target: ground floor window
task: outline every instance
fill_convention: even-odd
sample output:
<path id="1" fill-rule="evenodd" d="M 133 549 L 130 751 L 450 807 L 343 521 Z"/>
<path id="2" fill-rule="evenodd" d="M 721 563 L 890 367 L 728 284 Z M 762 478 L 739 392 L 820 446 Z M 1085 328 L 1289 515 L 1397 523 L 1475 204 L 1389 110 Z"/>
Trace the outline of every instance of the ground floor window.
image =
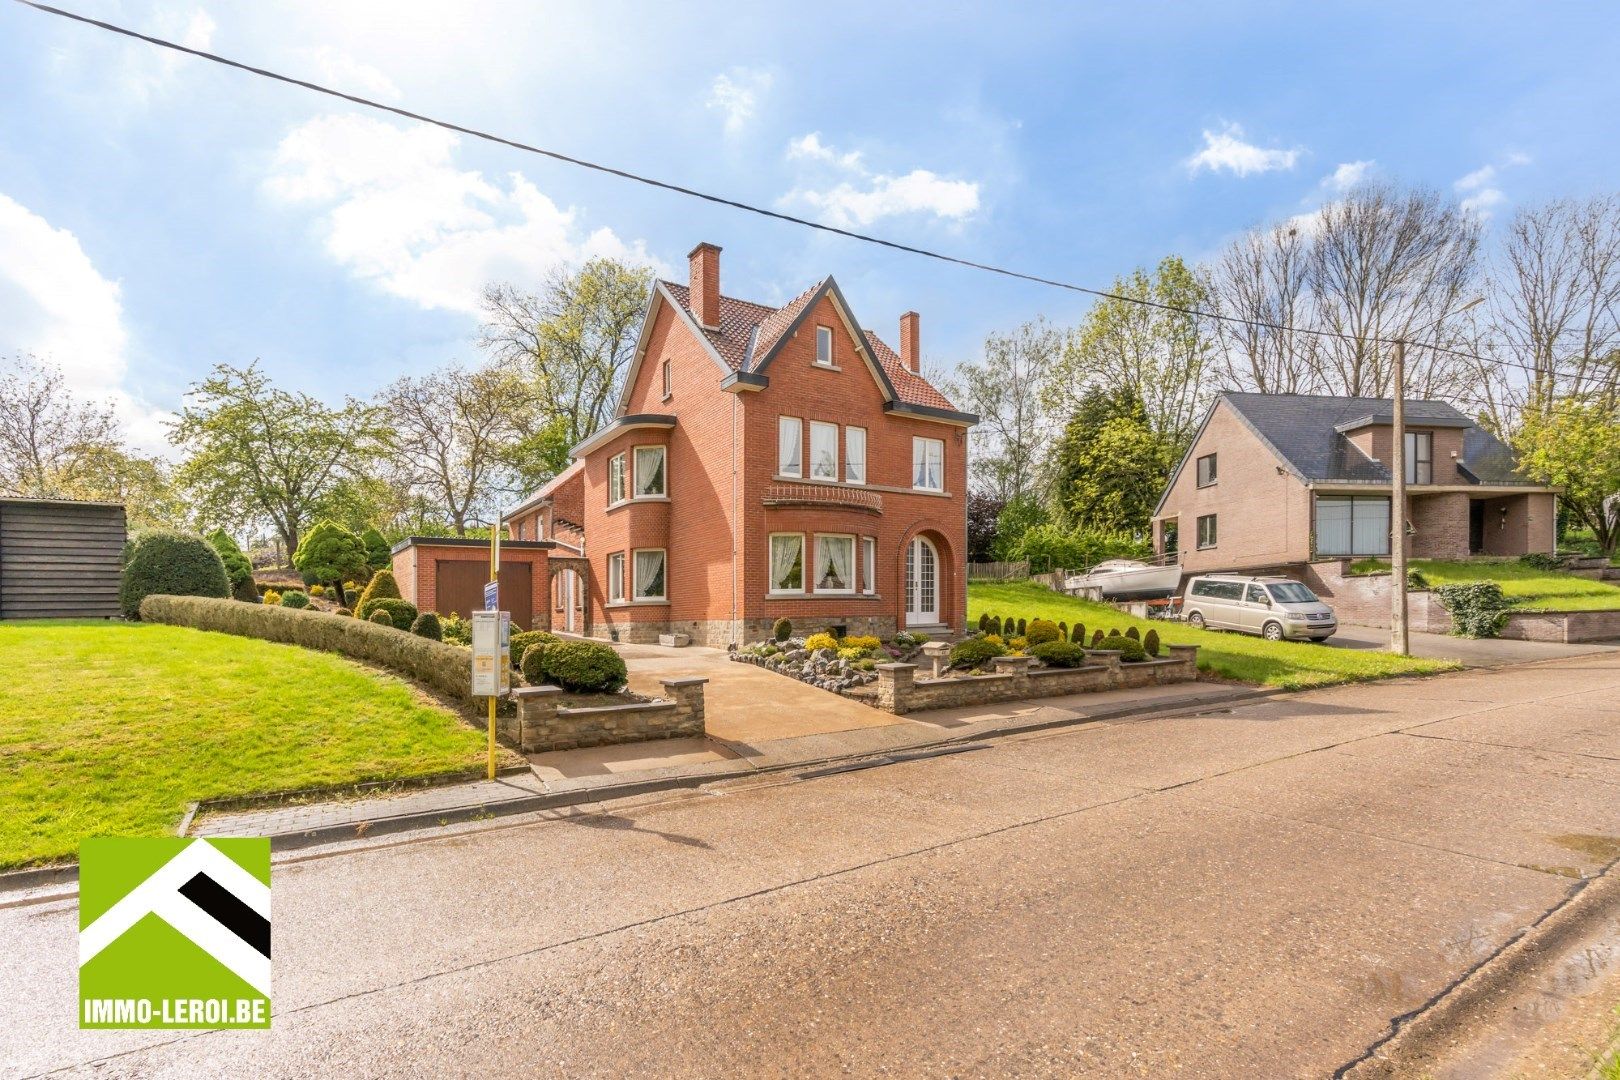
<path id="1" fill-rule="evenodd" d="M 1390 550 L 1390 502 L 1387 496 L 1318 496 L 1316 500 L 1316 554 L 1327 556 L 1364 556 L 1387 555 Z"/>
<path id="2" fill-rule="evenodd" d="M 872 537 L 863 537 L 861 541 L 862 551 L 862 580 L 864 593 L 873 594 L 876 590 L 876 539 Z"/>
<path id="3" fill-rule="evenodd" d="M 784 593 L 802 593 L 804 589 L 804 538 L 802 534 L 775 534 L 770 537 L 770 591 Z"/>
<path id="4" fill-rule="evenodd" d="M 664 600 L 666 596 L 666 553 L 664 549 L 639 549 L 634 552 L 634 599 L 639 600 Z"/>
<path id="5" fill-rule="evenodd" d="M 854 592 L 854 540 L 853 536 L 816 535 L 816 573 L 814 589 L 818 592 Z"/>
<path id="6" fill-rule="evenodd" d="M 1217 544 L 1217 515 L 1205 515 L 1197 518 L 1197 545 L 1198 549 L 1214 548 Z"/>
<path id="7" fill-rule="evenodd" d="M 607 555 L 608 598 L 610 602 L 617 602 L 625 600 L 625 556 L 623 552 L 618 552 Z"/>

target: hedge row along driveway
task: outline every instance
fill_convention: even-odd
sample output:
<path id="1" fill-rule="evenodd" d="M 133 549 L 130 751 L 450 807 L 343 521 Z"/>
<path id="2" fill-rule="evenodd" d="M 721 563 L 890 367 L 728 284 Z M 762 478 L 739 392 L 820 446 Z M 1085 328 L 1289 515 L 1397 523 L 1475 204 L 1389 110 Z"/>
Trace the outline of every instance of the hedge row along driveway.
<path id="1" fill-rule="evenodd" d="M 0 843 L 0 868 L 75 859 L 80 839 L 89 836 L 153 836 L 171 834 L 190 800 L 479 769 L 484 738 L 448 710 L 428 703 L 406 683 L 334 655 L 292 646 L 172 626 L 99 622 L 0 623 L 0 654 L 6 658 L 6 677 L 0 684 Z"/>

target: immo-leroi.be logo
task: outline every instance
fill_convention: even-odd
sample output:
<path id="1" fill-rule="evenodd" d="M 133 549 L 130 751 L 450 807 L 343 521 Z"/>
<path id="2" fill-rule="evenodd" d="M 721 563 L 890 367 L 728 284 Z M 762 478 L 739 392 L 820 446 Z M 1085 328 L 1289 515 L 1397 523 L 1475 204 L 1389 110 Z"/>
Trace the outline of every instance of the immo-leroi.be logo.
<path id="1" fill-rule="evenodd" d="M 80 851 L 80 1028 L 267 1028 L 270 1023 L 270 849 L 268 839 L 94 838 L 83 841 Z"/>

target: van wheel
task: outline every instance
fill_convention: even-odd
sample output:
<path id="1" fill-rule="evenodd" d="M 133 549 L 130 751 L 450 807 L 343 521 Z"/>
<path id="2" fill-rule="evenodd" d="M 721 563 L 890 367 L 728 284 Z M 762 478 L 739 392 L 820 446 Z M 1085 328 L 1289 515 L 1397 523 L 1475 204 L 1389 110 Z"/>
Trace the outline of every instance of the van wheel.
<path id="1" fill-rule="evenodd" d="M 1271 641 L 1281 641 L 1284 635 L 1282 625 L 1274 621 L 1271 621 L 1266 623 L 1263 629 L 1263 635 L 1266 640 Z"/>
<path id="2" fill-rule="evenodd" d="M 1206 628 L 1205 620 L 1200 612 L 1195 611 L 1186 617 L 1189 625 L 1195 629 L 1202 630 Z"/>

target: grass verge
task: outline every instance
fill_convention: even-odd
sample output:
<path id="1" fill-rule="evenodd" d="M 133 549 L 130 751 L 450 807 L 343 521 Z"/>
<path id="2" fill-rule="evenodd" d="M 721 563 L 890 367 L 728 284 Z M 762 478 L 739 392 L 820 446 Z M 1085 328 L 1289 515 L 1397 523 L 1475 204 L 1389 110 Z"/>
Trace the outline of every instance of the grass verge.
<path id="1" fill-rule="evenodd" d="M 975 625 L 980 613 L 1029 619 L 1039 617 L 1070 624 L 1083 623 L 1088 631 L 1135 626 L 1143 633 L 1152 627 L 1166 643 L 1199 645 L 1199 670 L 1217 677 L 1289 689 L 1324 686 L 1353 681 L 1454 670 L 1461 666 L 1455 662 L 1402 656 L 1391 653 L 1334 648 L 1318 644 L 1295 642 L 1273 642 L 1242 634 L 1196 629 L 1180 623 L 1136 619 L 1108 605 L 1069 597 L 1030 583 L 975 583 L 968 586 L 969 622 Z"/>
<path id="2" fill-rule="evenodd" d="M 1410 565 L 1421 572 L 1432 586 L 1491 580 L 1499 584 L 1505 597 L 1514 609 L 1532 611 L 1620 610 L 1620 588 L 1613 583 L 1595 580 L 1563 572 L 1542 570 L 1515 561 L 1491 562 L 1468 560 L 1413 560 Z M 1368 559 L 1352 564 L 1352 573 L 1387 572 L 1390 566 L 1385 560 Z"/>
<path id="3" fill-rule="evenodd" d="M 485 740 L 449 710 L 429 701 L 409 684 L 334 655 L 223 634 L 149 624 L 57 621 L 0 623 L 0 655 L 6 658 L 6 678 L 0 687 L 0 865 L 2 869 L 73 858 L 85 836 L 149 836 L 170 834 L 190 800 L 429 775 L 479 766 Z"/>

